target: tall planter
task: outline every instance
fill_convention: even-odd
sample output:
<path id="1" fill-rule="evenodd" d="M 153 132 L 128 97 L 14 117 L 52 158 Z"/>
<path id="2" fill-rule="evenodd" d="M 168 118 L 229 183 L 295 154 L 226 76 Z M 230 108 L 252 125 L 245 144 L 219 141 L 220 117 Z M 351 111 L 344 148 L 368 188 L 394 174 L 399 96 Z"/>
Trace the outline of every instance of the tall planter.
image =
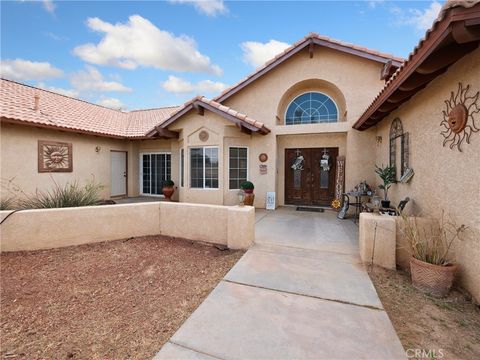
<path id="1" fill-rule="evenodd" d="M 451 289 L 458 266 L 455 264 L 451 264 L 444 266 L 436 265 L 421 261 L 412 257 L 410 261 L 410 265 L 412 281 L 414 287 L 419 290 L 437 297 L 443 297 L 447 295 Z"/>

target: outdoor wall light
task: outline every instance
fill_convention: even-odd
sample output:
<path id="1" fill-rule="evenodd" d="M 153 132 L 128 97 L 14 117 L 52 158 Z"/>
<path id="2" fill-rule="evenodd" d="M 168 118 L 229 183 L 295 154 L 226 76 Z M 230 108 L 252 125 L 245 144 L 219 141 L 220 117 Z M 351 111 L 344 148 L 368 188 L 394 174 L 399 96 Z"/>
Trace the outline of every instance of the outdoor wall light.
<path id="1" fill-rule="evenodd" d="M 96 152 L 99 153 L 101 149 L 101 147 L 100 146 L 96 146 L 95 149 Z"/>
<path id="2" fill-rule="evenodd" d="M 243 189 L 240 189 L 237 194 L 238 195 L 239 203 L 240 206 L 244 206 L 245 194 L 245 193 Z"/>

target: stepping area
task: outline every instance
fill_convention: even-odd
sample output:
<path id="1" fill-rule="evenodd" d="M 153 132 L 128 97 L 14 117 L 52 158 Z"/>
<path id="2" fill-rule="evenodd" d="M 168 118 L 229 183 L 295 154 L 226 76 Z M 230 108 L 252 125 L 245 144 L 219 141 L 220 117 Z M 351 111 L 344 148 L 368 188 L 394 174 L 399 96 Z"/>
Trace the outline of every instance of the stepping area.
<path id="1" fill-rule="evenodd" d="M 357 226 L 350 221 L 337 219 L 334 212 L 327 211 L 323 213 L 297 212 L 295 208 L 285 207 L 269 212 L 257 210 L 256 238 L 255 244 L 230 271 L 207 298 L 156 355 L 155 359 L 405 359 L 405 353 L 359 257 L 357 244 L 358 232 Z"/>

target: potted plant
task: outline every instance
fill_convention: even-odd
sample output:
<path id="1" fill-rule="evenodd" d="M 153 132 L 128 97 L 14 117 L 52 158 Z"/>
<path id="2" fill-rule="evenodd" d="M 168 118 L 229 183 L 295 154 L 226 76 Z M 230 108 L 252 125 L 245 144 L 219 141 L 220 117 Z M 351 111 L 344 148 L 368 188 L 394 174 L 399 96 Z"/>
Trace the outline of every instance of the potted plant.
<path id="1" fill-rule="evenodd" d="M 442 297 L 448 294 L 453 283 L 455 274 L 458 267 L 452 260 L 450 252 L 452 245 L 467 228 L 465 225 L 458 226 L 453 220 L 446 221 L 443 212 L 440 222 L 434 221 L 429 222 L 430 227 L 425 223 L 421 227 L 418 222 L 418 218 L 406 216 L 404 212 L 399 212 L 403 221 L 403 233 L 412 256 L 410 260 L 410 268 L 413 287 L 437 297 Z"/>
<path id="2" fill-rule="evenodd" d="M 391 166 L 384 167 L 382 163 L 382 167 L 375 165 L 376 169 L 375 170 L 376 174 L 380 177 L 383 182 L 383 184 L 378 187 L 384 191 L 384 200 L 380 201 L 383 208 L 390 208 L 390 201 L 388 198 L 388 191 L 392 184 L 396 183 L 395 176 L 395 167 Z"/>
<path id="3" fill-rule="evenodd" d="M 165 198 L 167 201 L 171 201 L 171 198 L 175 190 L 174 187 L 174 183 L 172 180 L 168 179 L 164 181 L 163 185 L 162 192 L 165 197 Z"/>
<path id="4" fill-rule="evenodd" d="M 245 205 L 253 206 L 255 196 L 253 192 L 254 190 L 254 185 L 253 183 L 249 181 L 244 181 L 240 186 L 241 188 L 244 192 L 245 193 L 244 204 Z"/>

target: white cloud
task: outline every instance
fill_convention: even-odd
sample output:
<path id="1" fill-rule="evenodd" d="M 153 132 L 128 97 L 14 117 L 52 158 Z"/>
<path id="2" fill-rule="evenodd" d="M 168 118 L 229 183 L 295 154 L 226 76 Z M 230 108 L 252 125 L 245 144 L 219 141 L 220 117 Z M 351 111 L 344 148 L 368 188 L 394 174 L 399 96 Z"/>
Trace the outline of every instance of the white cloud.
<path id="1" fill-rule="evenodd" d="M 437 17 L 442 7 L 442 4 L 434 0 L 427 9 L 422 10 L 416 9 L 409 9 L 405 11 L 398 7 L 393 7 L 391 10 L 392 13 L 397 16 L 397 22 L 401 25 L 409 25 L 414 26 L 417 30 L 424 31 L 428 30 L 430 28 Z"/>
<path id="2" fill-rule="evenodd" d="M 56 6 L 52 0 L 42 0 L 42 4 L 45 10 L 51 14 L 54 14 Z"/>
<path id="3" fill-rule="evenodd" d="M 200 81 L 196 83 L 192 83 L 184 79 L 174 76 L 169 76 L 167 80 L 161 84 L 163 89 L 167 91 L 172 93 L 179 94 L 195 92 L 198 94 L 211 93 L 215 93 L 220 92 L 224 90 L 228 87 L 226 84 L 219 82 L 214 82 L 210 80 L 206 80 Z"/>
<path id="4" fill-rule="evenodd" d="M 204 72 L 221 75 L 222 71 L 219 66 L 211 64 L 209 57 L 200 53 L 194 40 L 187 36 L 176 36 L 158 28 L 148 20 L 138 15 L 131 15 L 127 23 L 110 24 L 98 18 L 88 18 L 87 23 L 88 27 L 97 32 L 105 34 L 98 44 L 87 43 L 74 48 L 74 53 L 82 59 L 90 63 L 102 65 L 111 65 L 128 69 L 134 69 L 139 66 L 153 67 L 165 70 L 177 71 Z"/>
<path id="5" fill-rule="evenodd" d="M 78 91 L 74 89 L 67 89 L 51 86 L 49 86 L 42 82 L 41 82 L 37 84 L 37 87 L 57 93 L 76 98 L 80 95 Z"/>
<path id="6" fill-rule="evenodd" d="M 37 80 L 41 80 L 63 76 L 63 72 L 60 69 L 56 68 L 47 62 L 35 62 L 18 58 L 14 60 L 0 60 L 0 70 L 1 76 L 7 78 L 18 81 Z"/>
<path id="7" fill-rule="evenodd" d="M 101 97 L 97 102 L 99 105 L 110 108 L 119 110 L 124 109 L 126 109 L 125 105 L 118 99 L 117 98 L 105 97 Z"/>
<path id="8" fill-rule="evenodd" d="M 86 64 L 85 69 L 77 72 L 72 75 L 70 81 L 73 87 L 80 92 L 87 91 L 110 92 L 132 92 L 133 90 L 116 81 L 105 81 L 102 74 L 98 70 L 92 66 Z"/>
<path id="9" fill-rule="evenodd" d="M 371 1 L 367 1 L 368 5 L 370 8 L 374 8 L 378 5 L 385 2 L 385 0 L 369 0 Z"/>
<path id="10" fill-rule="evenodd" d="M 243 51 L 243 55 L 244 61 L 251 65 L 255 67 L 262 65 L 267 61 L 271 59 L 291 45 L 275 40 L 271 40 L 265 43 L 256 42 L 252 41 L 244 42 L 240 45 Z"/>
<path id="11" fill-rule="evenodd" d="M 170 0 L 170 2 L 183 4 L 186 3 L 191 4 L 200 12 L 205 14 L 209 16 L 215 16 L 219 14 L 227 13 L 229 11 L 225 5 L 223 0 Z"/>

